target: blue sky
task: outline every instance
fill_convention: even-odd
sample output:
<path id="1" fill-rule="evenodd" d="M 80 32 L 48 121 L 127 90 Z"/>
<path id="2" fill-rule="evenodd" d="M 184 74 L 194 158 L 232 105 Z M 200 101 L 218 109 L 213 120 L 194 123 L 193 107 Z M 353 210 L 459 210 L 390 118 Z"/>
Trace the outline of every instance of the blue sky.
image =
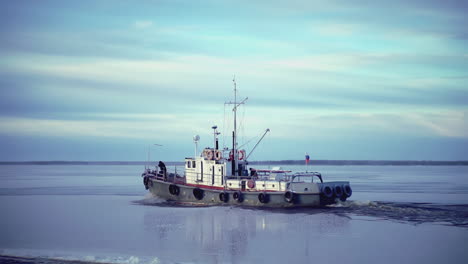
<path id="1" fill-rule="evenodd" d="M 315 159 L 468 160 L 468 5 L 466 1 L 232 1 L 98 1 L 4 1 L 0 10 L 0 160 L 145 160 L 147 147 L 157 142 L 164 147 L 150 147 L 152 157 L 175 161 L 193 155 L 192 135 L 200 134 L 200 147 L 212 146 L 211 125 L 218 125 L 227 145 L 230 141 L 230 109 L 223 105 L 232 98 L 232 77 L 236 76 L 240 97 L 249 97 L 246 105 L 239 111 L 241 139 L 249 151 L 267 127 L 272 131 L 252 156 L 251 160 L 303 159 L 305 151 Z"/>

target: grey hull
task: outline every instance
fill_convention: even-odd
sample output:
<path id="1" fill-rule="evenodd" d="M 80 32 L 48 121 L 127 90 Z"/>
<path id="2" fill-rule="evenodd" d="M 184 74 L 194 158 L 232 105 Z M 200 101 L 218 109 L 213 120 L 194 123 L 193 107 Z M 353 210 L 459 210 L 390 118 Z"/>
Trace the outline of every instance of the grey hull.
<path id="1" fill-rule="evenodd" d="M 155 179 L 150 178 L 148 184 L 149 191 L 154 195 L 163 199 L 174 202 L 207 205 L 238 205 L 260 207 L 318 207 L 334 203 L 336 198 L 328 198 L 321 194 L 301 193 L 293 193 L 291 199 L 286 199 L 285 192 L 255 192 L 249 191 L 241 192 L 233 190 L 221 190 L 201 188 L 180 184 L 176 184 Z"/>

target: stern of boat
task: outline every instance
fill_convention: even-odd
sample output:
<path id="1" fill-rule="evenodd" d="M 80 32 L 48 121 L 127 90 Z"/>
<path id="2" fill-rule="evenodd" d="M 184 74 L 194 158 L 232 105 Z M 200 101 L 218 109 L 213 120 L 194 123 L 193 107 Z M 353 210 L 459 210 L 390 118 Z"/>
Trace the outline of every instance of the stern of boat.
<path id="1" fill-rule="evenodd" d="M 352 194 L 352 189 L 349 182 L 347 181 L 335 181 L 337 182 L 332 182 L 318 183 L 318 185 L 320 189 L 320 200 L 322 205 L 326 205 L 336 203 L 338 199 L 343 202 L 347 200 Z"/>

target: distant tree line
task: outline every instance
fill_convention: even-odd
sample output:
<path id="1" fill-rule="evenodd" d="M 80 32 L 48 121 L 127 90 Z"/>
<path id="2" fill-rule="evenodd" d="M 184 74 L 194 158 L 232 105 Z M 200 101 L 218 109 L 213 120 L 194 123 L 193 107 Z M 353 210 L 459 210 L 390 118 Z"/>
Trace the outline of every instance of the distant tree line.
<path id="1" fill-rule="evenodd" d="M 441 166 L 463 166 L 468 165 L 468 161 L 438 161 L 422 160 L 418 161 L 412 160 L 311 160 L 309 165 L 363 165 L 378 166 L 383 165 L 406 166 L 414 165 Z M 158 162 L 132 161 L 5 161 L 0 163 L 0 165 L 145 165 L 156 166 Z M 301 165 L 305 164 L 305 160 L 269 160 L 267 161 L 250 161 L 249 164 L 254 165 Z M 164 162 L 168 166 L 179 166 L 184 164 L 184 162 Z"/>
<path id="2" fill-rule="evenodd" d="M 412 160 L 311 160 L 308 165 L 370 165 L 372 166 L 389 165 L 403 166 L 408 165 L 435 165 L 450 166 L 454 165 L 457 166 L 464 165 L 468 165 L 468 161 L 434 161 L 422 160 L 418 161 Z M 302 160 L 281 160 L 277 161 L 257 161 L 249 162 L 250 164 L 267 165 L 304 165 L 306 161 Z"/>

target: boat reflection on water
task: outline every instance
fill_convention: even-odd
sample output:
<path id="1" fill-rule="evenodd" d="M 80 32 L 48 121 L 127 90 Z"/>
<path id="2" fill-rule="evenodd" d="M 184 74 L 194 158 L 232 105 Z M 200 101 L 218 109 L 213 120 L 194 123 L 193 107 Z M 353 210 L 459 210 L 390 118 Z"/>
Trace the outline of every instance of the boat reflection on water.
<path id="1" fill-rule="evenodd" d="M 211 263 L 227 262 L 234 263 L 242 263 L 254 261 L 294 261 L 303 262 L 312 259 L 312 252 L 316 250 L 317 241 L 324 237 L 333 237 L 348 233 L 349 218 L 337 214 L 327 213 L 322 210 L 284 210 L 250 209 L 234 207 L 212 207 L 184 208 L 158 207 L 162 210 L 148 210 L 144 216 L 145 231 L 154 235 L 154 255 L 164 258 L 165 255 L 174 258 L 174 251 L 178 251 L 177 255 L 180 259 L 168 259 L 168 261 L 193 261 Z M 272 254 L 279 250 L 288 254 Z"/>

